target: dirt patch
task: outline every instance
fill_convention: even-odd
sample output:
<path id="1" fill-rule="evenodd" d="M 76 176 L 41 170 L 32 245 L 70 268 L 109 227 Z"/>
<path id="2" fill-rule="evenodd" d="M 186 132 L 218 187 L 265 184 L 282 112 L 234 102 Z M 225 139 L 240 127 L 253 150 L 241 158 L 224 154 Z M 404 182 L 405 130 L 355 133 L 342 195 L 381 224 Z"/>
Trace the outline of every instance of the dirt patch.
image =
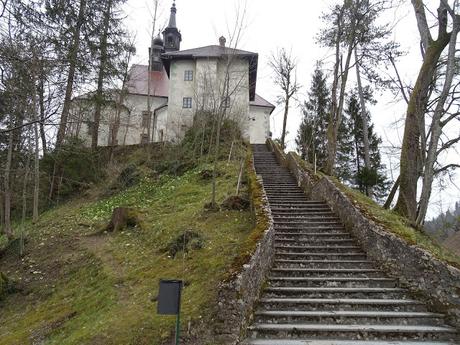
<path id="1" fill-rule="evenodd" d="M 45 344 L 46 339 L 54 330 L 58 329 L 69 320 L 78 314 L 75 312 L 70 312 L 49 323 L 45 324 L 45 325 L 38 329 L 33 331 L 30 340 L 32 345 L 40 345 Z"/>
<path id="2" fill-rule="evenodd" d="M 229 210 L 236 210 L 241 211 L 249 209 L 250 203 L 248 199 L 238 196 L 230 196 L 221 205 L 222 209 Z"/>
<path id="3" fill-rule="evenodd" d="M 200 234 L 191 230 L 186 230 L 181 234 L 171 241 L 163 251 L 168 252 L 169 256 L 174 258 L 178 252 L 182 251 L 185 253 L 189 252 L 192 248 L 194 250 L 203 248 L 203 244 L 204 240 Z"/>

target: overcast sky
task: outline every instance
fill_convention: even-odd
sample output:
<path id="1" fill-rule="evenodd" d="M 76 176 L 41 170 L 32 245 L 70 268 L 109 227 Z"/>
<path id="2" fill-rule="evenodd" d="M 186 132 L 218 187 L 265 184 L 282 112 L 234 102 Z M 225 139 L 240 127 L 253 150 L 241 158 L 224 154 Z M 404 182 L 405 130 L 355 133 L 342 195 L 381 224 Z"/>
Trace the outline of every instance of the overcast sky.
<path id="1" fill-rule="evenodd" d="M 238 8 L 246 7 L 245 27 L 242 40 L 238 43 L 238 48 L 259 53 L 259 65 L 257 83 L 257 93 L 274 104 L 276 100 L 277 89 L 272 80 L 270 70 L 267 65 L 270 54 L 280 48 L 290 49 L 298 61 L 297 79 L 304 87 L 297 97 L 303 101 L 310 82 L 316 60 L 323 60 L 326 68 L 332 68 L 331 52 L 318 46 L 315 39 L 322 25 L 320 16 L 336 1 L 328 0 L 286 0 L 282 1 L 248 0 L 245 5 L 243 0 L 177 0 L 177 25 L 182 34 L 181 49 L 193 48 L 218 43 L 218 38 L 223 35 L 229 38 L 229 31 L 233 28 Z M 408 53 L 398 64 L 402 78 L 408 83 L 414 83 L 421 61 L 419 50 L 419 36 L 414 16 L 409 1 L 403 1 L 404 4 L 386 13 L 383 19 L 395 25 L 393 39 L 400 43 Z M 390 157 L 386 148 L 393 145 L 399 145 L 402 134 L 402 123 L 395 127 L 395 122 L 403 117 L 405 110 L 405 104 L 396 100 L 388 93 L 376 93 L 375 97 L 379 102 L 374 108 L 370 109 L 377 132 L 383 139 L 382 156 L 388 168 L 393 167 L 393 174 L 397 177 L 398 157 Z M 153 0 L 128 0 L 126 11 L 129 28 L 136 38 L 137 55 L 133 62 L 147 64 L 148 58 L 148 50 L 153 19 Z M 460 189 L 452 185 L 440 194 L 436 189 L 433 193 L 429 217 L 447 209 L 456 200 L 460 199 Z M 301 116 L 300 108 L 294 106 L 290 109 L 288 124 L 288 147 L 294 150 L 294 142 Z M 156 29 L 166 27 L 169 16 L 172 0 L 160 0 Z M 275 137 L 279 137 L 282 124 L 282 107 L 278 106 L 272 115 L 271 128 Z M 453 158 L 460 162 L 460 155 L 455 152 Z M 354 76 L 352 72 L 349 86 L 354 83 Z M 460 186 L 460 180 L 457 176 L 455 185 Z"/>

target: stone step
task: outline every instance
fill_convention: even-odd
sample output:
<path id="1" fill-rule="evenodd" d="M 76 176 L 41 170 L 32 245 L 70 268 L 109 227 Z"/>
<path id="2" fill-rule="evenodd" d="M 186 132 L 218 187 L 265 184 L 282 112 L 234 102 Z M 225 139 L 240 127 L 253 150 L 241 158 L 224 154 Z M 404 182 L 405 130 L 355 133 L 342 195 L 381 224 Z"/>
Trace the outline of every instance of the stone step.
<path id="1" fill-rule="evenodd" d="M 359 249 L 351 250 L 333 250 L 329 251 L 312 249 L 307 251 L 299 250 L 291 250 L 283 248 L 275 250 L 275 257 L 281 259 L 303 259 L 307 260 L 314 259 L 320 259 L 329 260 L 333 259 L 338 260 L 348 259 L 353 260 L 359 258 L 366 259 L 366 253 Z"/>
<path id="2" fill-rule="evenodd" d="M 316 324 L 322 323 L 329 324 L 384 324 L 415 325 L 420 324 L 442 326 L 444 321 L 444 315 L 436 313 L 424 312 L 386 311 L 365 311 L 359 310 L 343 311 L 339 310 L 329 311 L 309 311 L 287 310 L 259 310 L 255 312 L 255 323 L 293 323 L 297 324 L 301 323 Z"/>
<path id="3" fill-rule="evenodd" d="M 265 310 L 313 310 L 326 311 L 330 310 L 334 311 L 339 310 L 353 310 L 376 311 L 426 311 L 426 306 L 422 303 L 418 301 L 410 299 L 387 299 L 365 298 L 293 298 L 267 297 L 265 296 L 259 300 L 259 305 Z"/>
<path id="4" fill-rule="evenodd" d="M 301 188 L 298 185 L 290 183 L 289 184 L 283 183 L 284 184 L 278 183 L 274 184 L 264 184 L 264 188 L 268 190 L 269 189 L 275 191 L 290 191 L 290 190 L 301 193 L 304 195 L 306 195 L 305 194 Z"/>
<path id="5" fill-rule="evenodd" d="M 290 194 L 295 194 L 300 195 L 304 197 L 308 200 L 306 195 L 300 187 L 296 186 L 281 185 L 273 186 L 268 185 L 264 183 L 264 188 L 267 192 L 271 192 L 274 196 L 280 195 L 278 196 L 284 196 Z"/>
<path id="6" fill-rule="evenodd" d="M 280 277 L 319 277 L 326 278 L 334 276 L 335 277 L 360 277 L 364 278 L 377 277 L 383 277 L 382 271 L 377 269 L 371 268 L 303 268 L 281 267 L 275 267 L 271 269 L 270 274 L 271 276 Z"/>
<path id="7" fill-rule="evenodd" d="M 285 253 L 286 252 L 292 253 L 307 252 L 314 252 L 318 253 L 325 252 L 357 252 L 362 250 L 359 246 L 348 245 L 350 246 L 340 245 L 331 245 L 327 246 L 323 245 L 292 245 L 288 246 L 284 245 L 279 245 L 275 244 L 276 253 L 281 252 Z"/>
<path id="8" fill-rule="evenodd" d="M 393 340 L 389 341 L 367 340 L 344 340 L 332 339 L 328 340 L 308 339 L 291 339 L 288 338 L 284 339 L 248 339 L 243 342 L 242 345 L 453 345 L 457 344 L 453 342 L 448 342 L 430 341 L 429 344 L 425 341 L 397 341 Z"/>
<path id="9" fill-rule="evenodd" d="M 449 339 L 456 331 L 454 328 L 437 326 L 421 325 L 394 325 L 364 324 L 347 325 L 333 324 L 294 324 L 292 323 L 280 324 L 258 323 L 248 328 L 254 332 L 258 333 L 263 332 L 262 336 L 282 338 L 288 336 L 300 338 L 304 335 L 324 337 L 336 336 L 342 339 L 362 339 L 364 335 L 371 338 L 376 335 L 385 339 L 397 339 L 402 336 L 406 336 L 412 338 L 428 340 L 440 340 Z"/>
<path id="10" fill-rule="evenodd" d="M 302 264 L 356 264 L 354 265 L 363 264 L 375 264 L 371 261 L 367 260 L 313 260 L 291 259 L 275 259 L 275 264 L 291 263 Z"/>
<path id="11" fill-rule="evenodd" d="M 275 232 L 275 239 L 284 240 L 300 240 L 305 241 L 310 239 L 314 240 L 319 239 L 352 239 L 351 235 L 346 232 L 339 233 L 341 232 L 314 233 L 316 232 L 307 233 L 289 232 Z"/>
<path id="12" fill-rule="evenodd" d="M 316 213 L 320 214 L 325 213 L 332 213 L 332 212 L 328 206 L 322 207 L 321 208 L 315 207 L 307 207 L 300 205 L 291 205 L 293 206 L 285 207 L 271 207 L 271 211 L 274 213 L 278 212 L 283 213 L 288 213 L 292 212 L 293 214 L 300 213 L 308 213 L 306 214 Z"/>
<path id="13" fill-rule="evenodd" d="M 293 202 L 287 201 L 283 201 L 281 200 L 276 202 L 272 202 L 274 208 L 279 207 L 308 207 L 308 206 L 316 208 L 321 208 L 329 210 L 329 206 L 325 205 L 317 204 L 313 204 L 307 203 L 309 202 L 305 200 L 299 201 L 291 201 Z"/>
<path id="14" fill-rule="evenodd" d="M 369 278 L 357 277 L 352 276 L 344 277 L 329 276 L 327 277 L 278 277 L 270 276 L 268 279 L 269 286 L 288 287 L 286 286 L 303 287 L 396 287 L 397 282 L 393 279 L 382 277 Z"/>
<path id="15" fill-rule="evenodd" d="M 299 225 L 303 226 L 306 225 L 310 227 L 313 226 L 318 225 L 322 225 L 322 226 L 326 225 L 335 226 L 342 226 L 342 225 L 339 221 L 335 220 L 326 220 L 328 219 L 322 220 L 310 221 L 306 220 L 302 221 L 298 221 L 293 219 L 291 220 L 277 220 L 276 223 L 278 225 Z"/>
<path id="16" fill-rule="evenodd" d="M 337 225 L 343 226 L 342 225 L 338 217 L 326 215 L 322 216 L 315 215 L 295 216 L 287 216 L 273 215 L 274 222 L 283 224 L 288 223 L 299 224 L 309 223 L 307 224 L 313 223 L 317 224 L 317 222 L 330 224 L 331 223 Z"/>
<path id="17" fill-rule="evenodd" d="M 345 232 L 345 228 L 341 225 L 337 226 L 317 226 L 307 227 L 301 226 L 303 225 L 292 227 L 294 226 L 288 226 L 284 225 L 280 226 L 275 223 L 274 226 L 275 230 L 280 233 L 287 232 L 297 232 L 300 234 L 306 234 L 314 232 L 322 231 L 327 232 L 339 231 L 340 232 Z"/>
<path id="18" fill-rule="evenodd" d="M 298 253 L 286 252 L 275 252 L 275 258 L 306 259 L 306 260 L 311 259 L 325 259 L 330 260 L 351 259 L 349 260 L 356 259 L 364 259 L 368 256 L 364 252 L 350 253 L 345 252 L 339 253 L 324 253 L 302 252 Z"/>
<path id="19" fill-rule="evenodd" d="M 291 244 L 316 244 L 321 243 L 325 245 L 340 244 L 348 244 L 346 245 L 352 244 L 356 242 L 354 239 L 350 238 L 343 239 L 339 239 L 321 238 L 317 239 L 309 237 L 305 239 L 295 238 L 281 238 L 277 237 L 276 239 L 275 237 L 275 243 L 288 245 Z"/>
<path id="20" fill-rule="evenodd" d="M 316 217 L 323 216 L 334 216 L 336 215 L 332 212 L 328 210 L 320 211 L 303 211 L 283 210 L 285 211 L 275 210 L 275 212 L 272 208 L 272 215 L 281 217 L 282 216 L 288 216 L 288 215 L 293 217 L 312 216 L 318 216 Z"/>
<path id="21" fill-rule="evenodd" d="M 322 220 L 320 221 L 326 220 L 338 222 L 340 218 L 334 215 L 332 215 L 326 214 L 328 215 L 321 214 L 312 213 L 312 214 L 302 215 L 298 215 L 288 214 L 284 215 L 274 214 L 274 218 L 277 220 L 284 221 L 290 220 L 299 221 L 309 221 Z"/>
<path id="22" fill-rule="evenodd" d="M 270 183 L 264 184 L 265 187 L 270 186 L 276 187 L 279 186 L 289 186 L 287 185 L 294 187 L 299 187 L 299 184 L 297 182 L 285 181 L 279 181 L 275 183 Z"/>
<path id="23" fill-rule="evenodd" d="M 265 297 L 288 297 L 311 298 L 397 298 L 407 298 L 408 294 L 407 290 L 399 288 L 363 287 L 298 287 L 288 286 L 286 287 L 266 287 L 264 294 Z"/>
<path id="24" fill-rule="evenodd" d="M 277 179 L 284 178 L 290 178 L 294 179 L 294 177 L 288 170 L 278 169 L 271 167 L 264 168 L 262 167 L 256 167 L 256 172 L 261 175 L 264 179 L 267 178 L 279 178 Z"/>

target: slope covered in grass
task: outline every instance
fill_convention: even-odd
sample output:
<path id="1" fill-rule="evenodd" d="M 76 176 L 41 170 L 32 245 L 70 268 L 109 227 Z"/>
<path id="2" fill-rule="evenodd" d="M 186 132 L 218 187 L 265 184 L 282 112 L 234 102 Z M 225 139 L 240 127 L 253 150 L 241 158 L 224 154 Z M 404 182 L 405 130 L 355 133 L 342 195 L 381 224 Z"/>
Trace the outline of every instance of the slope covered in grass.
<path id="1" fill-rule="evenodd" d="M 158 345 L 170 336 L 175 318 L 156 315 L 156 304 L 150 300 L 157 294 L 159 278 L 176 278 L 185 280 L 186 284 L 183 295 L 183 326 L 193 332 L 197 320 L 206 317 L 215 300 L 216 286 L 242 251 L 244 242 L 251 235 L 252 223 L 250 211 L 235 211 L 205 212 L 202 207 L 210 199 L 211 183 L 200 178 L 200 171 L 207 167 L 202 165 L 178 177 L 163 176 L 158 179 L 143 178 L 140 184 L 112 197 L 94 201 L 81 199 L 44 213 L 37 225 L 28 224 L 27 254 L 22 260 L 10 254 L 0 259 L 1 270 L 18 282 L 23 291 L 9 296 L 0 303 L 0 345 L 22 345 L 32 343 L 64 345 L 79 344 L 141 344 Z M 112 209 L 120 205 L 138 207 L 142 227 L 114 234 L 91 235 L 109 220 Z M 187 254 L 181 251 L 173 258 L 164 249 L 187 229 L 202 235 L 202 249 L 191 249 Z M 221 163 L 218 184 L 218 202 L 234 193 L 238 170 L 238 165 Z"/>
<path id="2" fill-rule="evenodd" d="M 345 186 L 337 181 L 335 181 L 336 184 L 359 209 L 370 219 L 381 225 L 386 229 L 391 232 L 407 241 L 409 244 L 416 245 L 426 250 L 431 253 L 437 258 L 454 266 L 460 268 L 460 257 L 423 232 L 409 225 L 407 220 L 394 212 L 394 211 L 385 209 L 370 198 L 357 191 Z"/>

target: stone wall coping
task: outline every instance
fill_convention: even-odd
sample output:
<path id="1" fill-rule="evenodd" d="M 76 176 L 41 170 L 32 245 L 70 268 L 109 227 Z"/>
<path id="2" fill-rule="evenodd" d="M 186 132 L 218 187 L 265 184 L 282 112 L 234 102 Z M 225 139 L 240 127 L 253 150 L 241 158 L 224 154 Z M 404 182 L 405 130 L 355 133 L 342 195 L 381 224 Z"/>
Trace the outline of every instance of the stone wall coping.
<path id="1" fill-rule="evenodd" d="M 267 226 L 261 238 L 258 242 L 252 255 L 248 262 L 242 266 L 241 271 L 235 276 L 228 281 L 221 282 L 218 288 L 218 303 L 216 313 L 216 323 L 213 340 L 218 341 L 222 345 L 235 345 L 245 338 L 247 328 L 252 321 L 253 313 L 253 308 L 260 295 L 274 258 L 274 222 L 268 202 L 267 196 L 263 187 L 261 177 L 257 174 L 257 180 L 262 191 L 261 201 L 260 205 L 253 203 L 253 211 L 257 223 L 257 215 L 263 215 L 268 221 Z M 250 168 L 254 174 L 255 172 L 254 164 L 252 160 Z M 251 203 L 255 196 L 251 193 Z"/>

